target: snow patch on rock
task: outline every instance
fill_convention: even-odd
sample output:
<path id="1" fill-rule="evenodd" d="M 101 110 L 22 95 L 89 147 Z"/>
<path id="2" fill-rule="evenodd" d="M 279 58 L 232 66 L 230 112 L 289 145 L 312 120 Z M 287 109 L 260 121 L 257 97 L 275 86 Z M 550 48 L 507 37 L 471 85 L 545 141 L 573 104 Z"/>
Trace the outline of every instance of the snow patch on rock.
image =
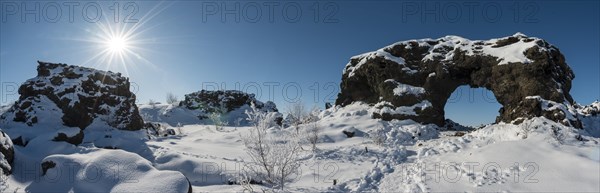
<path id="1" fill-rule="evenodd" d="M 384 82 L 391 82 L 396 85 L 397 85 L 396 88 L 393 89 L 394 94 L 398 96 L 407 95 L 417 95 L 417 96 L 425 93 L 425 89 L 421 87 L 414 86 L 400 83 L 392 79 L 389 79 Z"/>
<path id="2" fill-rule="evenodd" d="M 350 77 L 354 75 L 354 71 L 362 66 L 369 60 L 378 57 L 397 63 L 398 65 L 405 66 L 406 63 L 404 58 L 392 55 L 389 51 L 396 46 L 402 46 L 407 49 L 414 49 L 413 45 L 420 47 L 427 47 L 428 51 L 422 58 L 423 61 L 442 59 L 442 61 L 448 61 L 452 60 L 456 52 L 466 52 L 468 56 L 481 55 L 497 57 L 498 65 L 502 65 L 514 63 L 521 63 L 526 64 L 534 61 L 524 54 L 527 50 L 533 47 L 544 51 L 551 48 L 547 48 L 548 44 L 540 38 L 532 37 L 528 37 L 521 33 L 517 33 L 511 36 L 503 38 L 496 38 L 488 40 L 471 40 L 458 36 L 451 35 L 435 39 L 429 38 L 408 40 L 395 43 L 378 50 L 354 56 L 350 59 L 360 61 L 354 65 L 351 62 L 347 64 L 343 73 Z M 409 73 L 414 71 L 408 67 L 404 67 Z"/>

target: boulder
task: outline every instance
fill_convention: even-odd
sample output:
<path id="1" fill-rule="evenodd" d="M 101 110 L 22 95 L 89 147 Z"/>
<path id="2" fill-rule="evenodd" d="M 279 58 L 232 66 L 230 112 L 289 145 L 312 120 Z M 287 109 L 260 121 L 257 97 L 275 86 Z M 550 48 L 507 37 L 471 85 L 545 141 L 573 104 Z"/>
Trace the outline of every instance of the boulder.
<path id="1" fill-rule="evenodd" d="M 574 75 L 558 48 L 541 39 L 518 33 L 509 37 L 487 40 L 470 40 L 456 36 L 447 36 L 436 39 L 425 39 L 402 41 L 375 51 L 352 57 L 343 72 L 340 92 L 335 104 L 343 106 L 359 101 L 373 105 L 376 110 L 372 116 L 386 120 L 397 119 L 410 119 L 422 123 L 433 123 L 441 127 L 445 124 L 444 107 L 452 92 L 461 85 L 468 85 L 474 88 L 481 87 L 491 90 L 502 107 L 495 122 L 509 122 L 518 123 L 528 118 L 543 116 L 566 125 L 581 128 L 581 124 L 572 111 L 566 110 L 572 107 L 574 101 L 569 93 Z M 562 105 L 566 108 L 555 108 L 544 106 L 549 102 Z"/>
<path id="2" fill-rule="evenodd" d="M 342 132 L 348 137 L 346 138 L 350 138 L 354 137 L 355 133 L 354 131 L 347 131 L 343 130 Z"/>
<path id="3" fill-rule="evenodd" d="M 42 172 L 42 176 L 46 175 L 46 174 L 48 170 L 48 169 L 55 168 L 57 164 L 52 161 L 43 161 L 45 162 L 41 163 Z"/>
<path id="4" fill-rule="evenodd" d="M 18 90 L 20 97 L 11 108 L 1 117 L 16 122 L 21 122 L 31 126 L 38 124 L 40 118 L 49 118 L 47 117 L 38 117 L 37 111 L 51 110 L 55 112 L 61 112 L 61 118 L 62 124 L 68 127 L 78 127 L 83 130 L 92 123 L 94 119 L 99 118 L 115 128 L 125 130 L 140 130 L 143 126 L 143 121 L 135 104 L 136 96 L 130 90 L 130 81 L 119 73 L 107 72 L 89 68 L 57 63 L 42 62 L 38 61 L 37 76 L 24 82 Z M 46 103 L 53 103 L 57 109 L 47 109 Z"/>
<path id="5" fill-rule="evenodd" d="M 24 147 L 28 144 L 28 141 L 24 140 L 22 136 L 20 136 L 14 139 L 12 139 L 12 141 L 13 145 L 16 145 Z"/>
<path id="6" fill-rule="evenodd" d="M 63 141 L 74 145 L 78 145 L 82 143 L 83 142 L 84 134 L 83 130 L 79 129 L 78 128 L 78 132 L 72 132 L 74 131 L 68 132 L 61 132 L 59 131 L 57 135 L 54 137 L 53 141 Z"/>

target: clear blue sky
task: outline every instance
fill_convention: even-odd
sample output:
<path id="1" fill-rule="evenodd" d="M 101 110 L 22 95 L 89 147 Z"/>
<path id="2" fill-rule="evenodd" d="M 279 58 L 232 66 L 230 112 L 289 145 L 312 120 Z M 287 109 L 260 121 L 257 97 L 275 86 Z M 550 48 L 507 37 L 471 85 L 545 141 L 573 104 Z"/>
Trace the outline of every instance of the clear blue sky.
<path id="1" fill-rule="evenodd" d="M 535 1 L 523 2 L 503 1 L 469 2 L 371 1 L 343 1 L 339 2 L 291 1 L 280 2 L 270 1 L 189 1 L 173 2 L 148 1 L 129 4 L 123 2 L 103 1 L 93 4 L 87 1 L 78 3 L 49 1 L 27 2 L 2 0 L 0 8 L 0 79 L 2 83 L 0 102 L 4 104 L 16 100 L 15 88 L 27 79 L 36 76 L 36 60 L 82 65 L 120 72 L 130 77 L 140 103 L 150 100 L 164 101 L 166 92 L 173 92 L 181 98 L 186 94 L 216 84 L 225 85 L 227 89 L 240 89 L 259 94 L 260 100 L 274 100 L 282 110 L 301 90 L 301 100 L 310 105 L 323 106 L 324 102 L 334 101 L 339 88 L 342 70 L 351 56 L 374 50 L 401 40 L 421 38 L 436 38 L 446 35 L 457 35 L 471 39 L 486 39 L 508 36 L 518 32 L 545 39 L 560 48 L 576 75 L 571 93 L 577 102 L 587 105 L 600 97 L 600 22 L 599 1 Z M 126 43 L 139 55 L 126 54 L 127 64 L 116 61 L 89 60 L 105 48 L 102 43 L 89 41 L 101 34 L 99 24 L 115 27 L 123 25 L 123 19 L 137 19 L 136 36 Z M 480 90 L 463 89 L 464 94 L 447 107 L 447 116 L 465 124 L 473 125 L 494 121 L 499 105 L 483 98 Z M 102 17 L 96 16 L 96 5 L 100 6 Z M 475 92 L 473 100 L 466 97 L 469 92 Z M 115 10 L 119 10 L 119 16 L 115 22 Z M 124 28 L 131 28 L 132 22 Z M 39 16 L 39 22 L 34 21 Z"/>

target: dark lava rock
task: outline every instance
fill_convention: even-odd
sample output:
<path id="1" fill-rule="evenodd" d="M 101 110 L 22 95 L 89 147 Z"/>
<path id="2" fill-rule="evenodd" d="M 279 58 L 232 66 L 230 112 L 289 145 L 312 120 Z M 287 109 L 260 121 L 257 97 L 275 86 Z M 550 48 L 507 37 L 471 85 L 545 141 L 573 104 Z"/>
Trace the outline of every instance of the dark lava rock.
<path id="1" fill-rule="evenodd" d="M 456 88 L 462 85 L 487 88 L 493 92 L 498 102 L 503 106 L 499 111 L 500 115 L 496 118 L 496 122 L 520 123 L 524 119 L 543 116 L 557 122 L 570 126 L 581 128 L 581 122 L 567 110 L 575 103 L 569 93 L 574 75 L 558 48 L 541 39 L 529 37 L 518 33 L 510 37 L 480 41 L 473 41 L 455 36 L 448 36 L 437 39 L 424 39 L 399 42 L 376 51 L 352 57 L 346 67 L 342 76 L 341 89 L 335 104 L 344 106 L 356 101 L 360 101 L 373 105 L 380 111 L 374 113 L 372 117 L 386 120 L 397 119 L 410 119 L 422 123 L 433 123 L 439 126 L 444 126 L 444 107 L 449 97 Z M 568 108 L 553 108 L 542 105 L 550 103 L 562 105 Z"/>
<path id="2" fill-rule="evenodd" d="M 332 107 L 332 104 L 330 102 L 326 102 L 325 105 L 325 109 L 328 109 Z"/>
<path id="3" fill-rule="evenodd" d="M 206 119 L 210 113 L 215 113 L 226 114 L 234 111 L 238 111 L 243 114 L 245 110 L 249 110 L 251 104 L 255 104 L 256 108 L 264 112 L 275 112 L 279 114 L 275 119 L 276 124 L 281 125 L 284 117 L 279 113 L 275 103 L 268 101 L 264 103 L 256 99 L 254 94 L 247 93 L 235 90 L 221 90 L 213 91 L 201 90 L 201 91 L 192 93 L 185 95 L 185 101 L 180 102 L 179 106 L 192 110 L 200 111 L 198 117 L 201 119 Z"/>
<path id="4" fill-rule="evenodd" d="M 460 131 L 456 131 L 458 132 L 455 132 L 454 136 L 459 137 L 461 137 L 465 135 L 467 133 Z"/>
<path id="5" fill-rule="evenodd" d="M 278 110 L 273 102 L 269 101 L 265 103 L 261 102 L 256 99 L 254 94 L 245 93 L 241 91 L 233 90 L 221 90 L 213 91 L 201 90 L 201 91 L 192 93 L 185 95 L 185 100 L 180 103 L 180 105 L 193 110 L 197 109 L 201 109 L 205 111 L 210 113 L 220 111 L 226 111 L 224 113 L 230 112 L 241 107 L 245 105 L 249 105 L 252 103 L 254 103 L 258 109 L 264 110 L 268 112 L 278 112 Z"/>
<path id="6" fill-rule="evenodd" d="M 12 142 L 10 138 L 6 133 L 1 130 L 0 131 L 0 170 L 1 168 L 5 176 L 6 175 L 10 175 L 12 172 L 12 166 L 14 159 L 14 148 Z"/>
<path id="7" fill-rule="evenodd" d="M 342 131 L 343 134 L 346 135 L 347 138 L 351 138 L 357 136 L 364 136 L 361 134 L 363 134 L 362 132 L 358 130 L 354 127 L 349 127 L 351 128 L 346 128 L 343 130 Z"/>
<path id="8" fill-rule="evenodd" d="M 45 175 L 47 173 L 48 169 L 54 168 L 56 167 L 56 163 L 55 163 L 51 161 L 43 161 L 45 162 L 41 163 L 42 171 L 42 175 Z"/>
<path id="9" fill-rule="evenodd" d="M 80 131 L 76 134 L 72 136 L 68 136 L 67 134 L 63 133 L 58 133 L 58 135 L 52 140 L 55 141 L 64 141 L 71 144 L 76 145 L 82 144 L 84 136 L 83 130 L 78 130 Z"/>
<path id="10" fill-rule="evenodd" d="M 350 138 L 354 137 L 355 133 L 356 132 L 346 131 L 342 131 L 343 133 L 344 134 L 348 137 L 346 138 Z"/>
<path id="11" fill-rule="evenodd" d="M 449 119 L 446 119 L 445 122 L 445 124 L 443 128 L 450 131 L 468 131 L 475 130 L 475 128 L 467 126 L 462 125 L 453 121 Z"/>
<path id="12" fill-rule="evenodd" d="M 14 139 L 12 139 L 13 146 L 14 145 L 16 145 L 24 147 L 28 144 L 28 141 L 23 139 L 23 138 L 24 137 L 20 136 Z"/>
<path id="13" fill-rule="evenodd" d="M 13 115 L 9 116 L 4 115 L 1 117 L 13 117 L 12 121 L 25 123 L 30 126 L 38 123 L 38 118 L 36 112 L 39 108 L 37 104 L 50 102 L 55 104 L 62 112 L 62 121 L 65 126 L 72 127 L 78 127 L 83 129 L 90 125 L 95 118 L 100 118 L 115 128 L 125 130 L 137 130 L 143 128 L 143 121 L 135 104 L 136 96 L 130 90 L 130 83 L 128 78 L 124 77 L 119 73 L 107 72 L 89 68 L 56 63 L 38 62 L 37 70 L 38 75 L 22 84 L 19 89 L 20 98 L 6 113 Z"/>

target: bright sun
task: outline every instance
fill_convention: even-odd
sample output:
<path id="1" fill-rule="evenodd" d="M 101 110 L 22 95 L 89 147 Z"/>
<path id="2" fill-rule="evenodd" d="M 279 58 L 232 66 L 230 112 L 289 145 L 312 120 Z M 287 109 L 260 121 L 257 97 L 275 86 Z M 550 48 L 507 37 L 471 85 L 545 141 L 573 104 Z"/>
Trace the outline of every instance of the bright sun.
<path id="1" fill-rule="evenodd" d="M 150 20 L 168 7 L 159 3 L 145 15 L 133 22 L 112 22 L 107 19 L 105 22 L 96 22 L 95 28 L 85 29 L 92 36 L 88 38 L 74 39 L 79 41 L 90 42 L 93 54 L 89 59 L 82 63 L 84 65 L 91 63 L 104 66 L 106 70 L 123 71 L 129 77 L 129 68 L 139 66 L 140 63 L 152 67 L 156 66 L 144 57 L 143 54 L 152 51 L 147 45 L 156 43 L 156 37 L 149 39 L 141 39 L 145 31 L 151 28 L 146 26 Z"/>
<path id="2" fill-rule="evenodd" d="M 112 37 L 107 41 L 107 45 L 109 50 L 114 53 L 120 53 L 124 51 L 127 47 L 127 41 L 122 37 Z"/>

